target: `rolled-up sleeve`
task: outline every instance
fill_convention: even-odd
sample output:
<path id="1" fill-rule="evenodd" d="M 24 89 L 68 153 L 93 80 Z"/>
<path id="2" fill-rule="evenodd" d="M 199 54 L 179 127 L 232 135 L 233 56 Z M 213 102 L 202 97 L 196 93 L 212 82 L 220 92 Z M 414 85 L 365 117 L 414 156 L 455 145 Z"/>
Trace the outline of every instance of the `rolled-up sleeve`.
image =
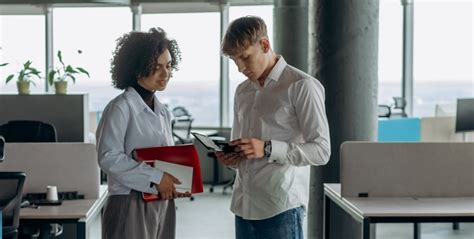
<path id="1" fill-rule="evenodd" d="M 290 94 L 290 98 L 294 107 L 299 125 L 303 136 L 304 143 L 290 143 L 277 140 L 272 140 L 272 152 L 268 162 L 274 163 L 289 164 L 297 166 L 315 165 L 313 166 L 324 165 L 329 161 L 331 149 L 330 148 L 329 128 L 326 114 L 324 100 L 324 88 L 316 79 L 304 79 L 295 83 L 289 88 Z"/>
<path id="2" fill-rule="evenodd" d="M 125 153 L 125 140 L 127 132 L 127 127 L 129 120 L 129 113 L 124 109 L 117 105 L 111 104 L 105 109 L 97 130 L 97 140 L 98 162 L 101 169 L 110 177 L 122 184 L 130 188 L 138 191 L 156 194 L 158 193 L 154 186 L 150 186 L 150 182 L 158 184 L 163 176 L 163 172 L 148 165 L 142 162 L 137 162 L 130 156 Z"/>

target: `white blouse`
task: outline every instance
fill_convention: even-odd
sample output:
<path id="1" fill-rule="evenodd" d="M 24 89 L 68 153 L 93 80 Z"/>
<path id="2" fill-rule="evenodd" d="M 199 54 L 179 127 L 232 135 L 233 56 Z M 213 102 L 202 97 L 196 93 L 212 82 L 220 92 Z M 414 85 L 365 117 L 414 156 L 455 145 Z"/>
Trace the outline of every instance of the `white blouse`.
<path id="1" fill-rule="evenodd" d="M 163 172 L 144 163 L 135 161 L 132 157 L 132 151 L 137 148 L 174 145 L 171 127 L 171 115 L 164 105 L 159 102 L 156 96 L 154 96 L 154 112 L 146 104 L 134 88 L 129 87 L 126 91 L 115 98 L 106 106 L 104 110 L 96 132 L 98 158 L 98 162 L 101 168 L 107 175 L 108 188 L 110 195 L 129 194 L 132 189 L 134 190 L 156 194 L 158 193 L 154 186 L 149 185 L 151 182 L 159 184 L 162 178 Z"/>

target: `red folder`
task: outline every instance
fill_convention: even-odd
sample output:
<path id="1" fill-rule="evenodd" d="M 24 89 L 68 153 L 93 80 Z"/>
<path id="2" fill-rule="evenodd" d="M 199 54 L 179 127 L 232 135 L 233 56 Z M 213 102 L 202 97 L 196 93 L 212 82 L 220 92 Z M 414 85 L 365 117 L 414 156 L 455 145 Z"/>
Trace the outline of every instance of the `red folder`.
<path id="1" fill-rule="evenodd" d="M 199 193 L 203 192 L 203 186 L 201 172 L 200 167 L 200 163 L 197 151 L 193 144 L 187 144 L 183 145 L 142 148 L 135 149 L 133 153 L 134 159 L 138 161 L 143 161 L 149 165 L 154 166 L 155 159 L 156 160 L 172 163 L 193 167 L 193 173 L 192 180 L 191 193 Z M 159 196 L 147 193 L 143 193 L 143 199 L 146 201 L 150 201 L 159 200 Z"/>

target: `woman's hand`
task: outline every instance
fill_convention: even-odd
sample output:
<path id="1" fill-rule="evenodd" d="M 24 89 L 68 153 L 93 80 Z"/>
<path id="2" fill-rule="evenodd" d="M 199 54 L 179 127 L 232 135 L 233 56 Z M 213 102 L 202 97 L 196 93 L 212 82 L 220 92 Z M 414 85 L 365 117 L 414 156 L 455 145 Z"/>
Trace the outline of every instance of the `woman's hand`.
<path id="1" fill-rule="evenodd" d="M 193 195 L 189 192 L 183 192 L 185 193 L 181 192 L 175 192 L 174 194 L 174 198 L 181 198 L 186 197 L 190 197 Z"/>
<path id="2" fill-rule="evenodd" d="M 175 184 L 181 184 L 181 182 L 176 178 L 170 174 L 169 174 L 165 172 L 159 184 L 155 184 L 155 186 L 160 195 L 160 197 L 164 200 L 168 200 L 173 199 L 176 192 Z"/>

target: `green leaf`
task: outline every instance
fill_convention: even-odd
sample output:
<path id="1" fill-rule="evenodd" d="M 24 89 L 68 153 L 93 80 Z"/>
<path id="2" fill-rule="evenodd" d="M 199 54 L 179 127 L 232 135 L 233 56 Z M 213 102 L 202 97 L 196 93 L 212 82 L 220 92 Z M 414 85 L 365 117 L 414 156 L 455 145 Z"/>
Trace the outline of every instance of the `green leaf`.
<path id="1" fill-rule="evenodd" d="M 0 64 L 0 67 L 8 65 L 10 63 L 2 63 L 4 64 Z"/>
<path id="2" fill-rule="evenodd" d="M 75 85 L 75 81 L 76 79 L 73 75 L 69 74 L 68 74 L 69 78 L 70 76 L 72 80 Z"/>
<path id="3" fill-rule="evenodd" d="M 8 83 L 14 76 L 14 74 L 9 75 L 6 79 L 6 83 Z"/>
<path id="4" fill-rule="evenodd" d="M 70 65 L 68 65 L 65 70 L 65 72 L 72 74 L 75 74 L 80 73 L 78 71 L 74 70 L 74 68 Z"/>
<path id="5" fill-rule="evenodd" d="M 49 85 L 53 85 L 54 81 L 54 77 L 57 72 L 58 71 L 53 70 L 49 72 L 48 77 L 48 81 Z"/>
<path id="6" fill-rule="evenodd" d="M 89 73 L 89 72 L 84 69 L 85 68 L 80 67 L 76 67 L 77 70 L 85 74 L 90 78 Z"/>
<path id="7" fill-rule="evenodd" d="M 60 62 L 63 66 L 64 68 L 65 65 L 62 59 L 62 54 L 60 50 L 59 49 L 57 55 Z"/>
<path id="8" fill-rule="evenodd" d="M 30 66 L 32 63 L 32 61 L 28 60 L 25 64 L 24 62 L 24 66 L 23 64 L 25 70 L 30 68 Z"/>
<path id="9" fill-rule="evenodd" d="M 25 71 L 23 70 L 19 72 L 18 81 L 23 81 L 25 76 Z"/>

